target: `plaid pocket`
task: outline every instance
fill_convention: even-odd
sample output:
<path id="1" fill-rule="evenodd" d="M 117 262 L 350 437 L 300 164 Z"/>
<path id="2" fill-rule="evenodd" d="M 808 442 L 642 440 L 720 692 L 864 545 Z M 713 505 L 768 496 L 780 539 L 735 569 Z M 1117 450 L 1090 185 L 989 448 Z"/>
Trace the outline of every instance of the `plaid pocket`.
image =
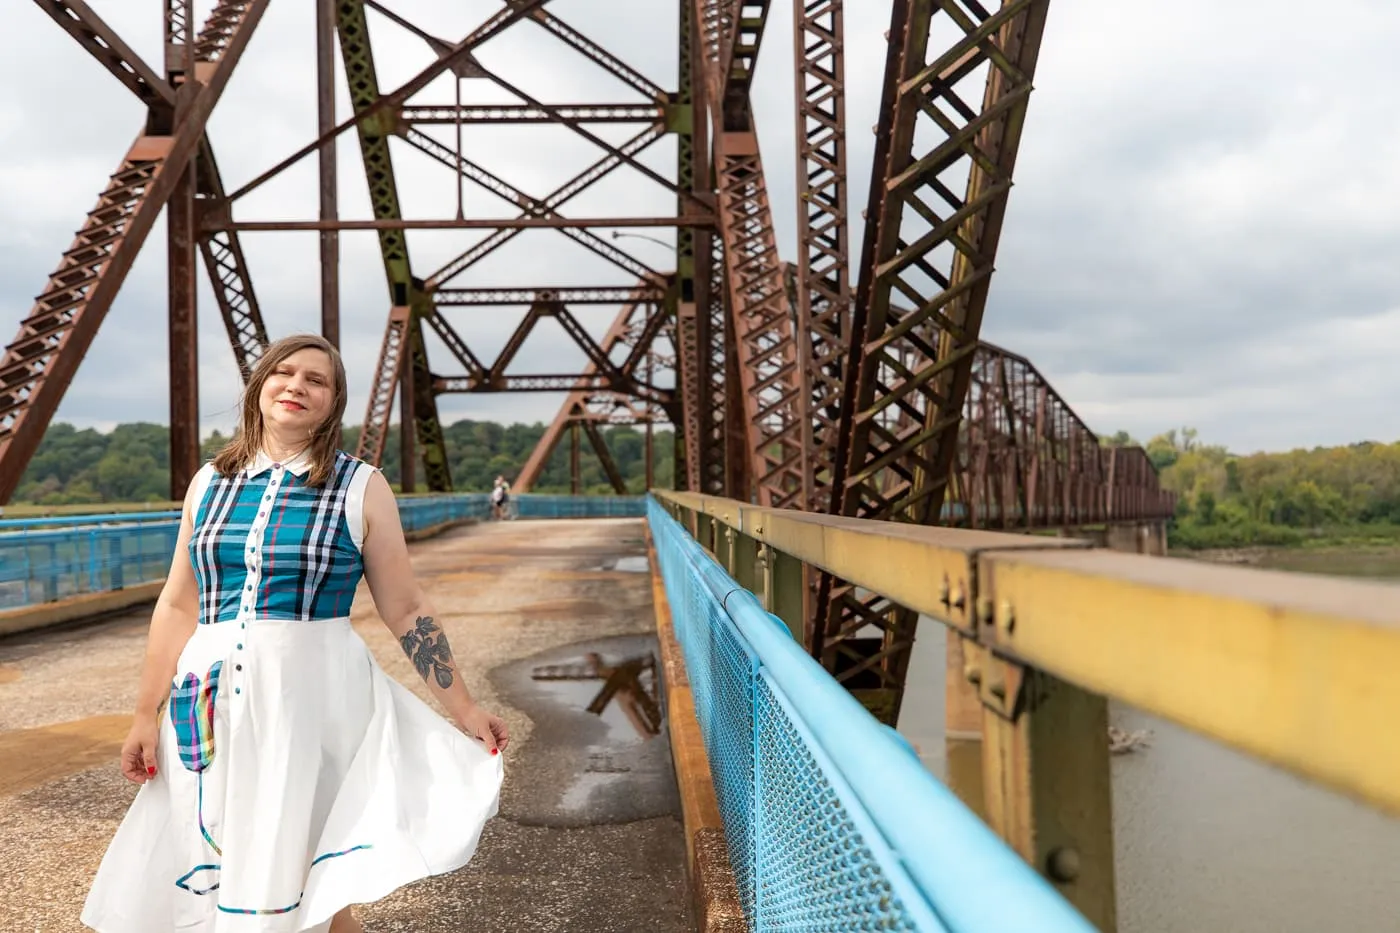
<path id="1" fill-rule="evenodd" d="M 207 768 L 214 758 L 214 708 L 222 664 L 220 660 L 210 668 L 203 682 L 193 673 L 188 673 L 180 683 L 172 685 L 170 704 L 170 717 L 176 733 L 178 752 L 183 765 L 189 770 L 199 772 Z"/>

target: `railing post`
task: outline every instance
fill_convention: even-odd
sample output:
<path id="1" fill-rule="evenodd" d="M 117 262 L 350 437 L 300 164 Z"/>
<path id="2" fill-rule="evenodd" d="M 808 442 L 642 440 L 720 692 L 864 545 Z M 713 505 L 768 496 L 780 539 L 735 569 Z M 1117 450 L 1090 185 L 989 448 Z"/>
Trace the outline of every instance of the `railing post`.
<path id="1" fill-rule="evenodd" d="M 88 592 L 101 592 L 99 544 L 98 530 L 94 529 L 88 532 Z"/>
<path id="2" fill-rule="evenodd" d="M 52 601 L 59 598 L 59 567 L 55 542 L 49 541 L 47 545 L 48 555 L 48 571 L 46 584 L 47 588 L 44 601 Z"/>
<path id="3" fill-rule="evenodd" d="M 986 819 L 991 827 L 1048 880 L 1099 930 L 1109 933 L 1116 930 L 1115 883 L 1107 704 L 1105 697 L 1091 694 L 1044 673 L 983 652 L 980 691 L 983 704 L 983 758 Z"/>
<path id="4" fill-rule="evenodd" d="M 116 590 L 124 588 L 123 559 L 123 543 L 124 536 L 120 534 L 113 534 L 108 537 L 108 554 L 107 561 L 110 568 L 109 575 L 111 589 Z M 140 534 L 139 528 L 136 533 Z"/>
<path id="5" fill-rule="evenodd" d="M 807 617 L 806 604 L 805 567 L 800 561 L 765 544 L 759 548 L 759 560 L 763 583 L 763 600 L 765 609 L 782 620 L 799 644 L 803 643 L 805 621 Z"/>
<path id="6" fill-rule="evenodd" d="M 985 820 L 987 819 L 983 783 L 983 764 L 982 705 L 979 692 L 983 666 L 983 651 L 978 643 L 950 627 L 946 631 L 945 714 L 946 783 L 967 806 Z"/>
<path id="7" fill-rule="evenodd" d="M 732 529 L 727 529 L 731 543 L 731 559 L 730 574 L 738 584 L 751 592 L 757 593 L 762 585 L 762 578 L 758 564 L 759 556 L 758 541 L 744 532 Z"/>

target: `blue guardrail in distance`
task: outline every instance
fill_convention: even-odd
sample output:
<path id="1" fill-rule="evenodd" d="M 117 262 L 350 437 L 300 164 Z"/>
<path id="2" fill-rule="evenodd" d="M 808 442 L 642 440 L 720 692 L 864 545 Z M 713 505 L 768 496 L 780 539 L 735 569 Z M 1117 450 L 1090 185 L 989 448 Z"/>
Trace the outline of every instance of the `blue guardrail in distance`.
<path id="1" fill-rule="evenodd" d="M 82 594 L 104 592 L 163 579 L 167 574 L 178 533 L 179 511 L 155 511 L 46 518 L 0 520 L 0 611 L 27 607 Z M 644 517 L 646 500 L 641 496 L 625 497 L 534 495 L 513 496 L 513 514 L 522 519 Z M 457 494 L 399 498 L 400 517 L 405 531 L 418 531 L 452 521 L 490 518 L 491 508 L 486 494 Z"/>

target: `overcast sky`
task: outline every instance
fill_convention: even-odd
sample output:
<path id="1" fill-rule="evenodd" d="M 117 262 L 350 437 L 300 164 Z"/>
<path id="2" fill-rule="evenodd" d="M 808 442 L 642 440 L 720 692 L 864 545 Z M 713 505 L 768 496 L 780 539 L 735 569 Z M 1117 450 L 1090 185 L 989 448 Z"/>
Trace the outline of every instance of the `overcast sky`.
<path id="1" fill-rule="evenodd" d="M 1054 0 L 982 336 L 1030 357 L 1094 430 L 1147 436 L 1183 424 L 1242 453 L 1400 436 L 1400 259 L 1400 5 L 1390 0 L 1332 0 L 1325 25 L 1298 0 Z M 138 102 L 29 0 L 0 0 L 0 322 L 7 342 L 142 123 Z M 226 188 L 236 188 L 315 137 L 314 2 L 273 2 L 211 123 Z M 156 227 L 58 411 L 58 419 L 101 427 L 136 419 L 166 422 L 164 227 Z M 795 159 L 790 6 L 774 2 L 754 92 L 769 186 L 784 258 L 795 259 Z M 634 102 L 636 93 L 527 22 L 481 48 L 481 62 L 546 103 Z M 549 9 L 661 85 L 674 87 L 675 4 L 643 0 L 554 0 Z M 467 132 L 464 153 L 533 196 L 542 196 L 596 160 L 601 151 L 562 128 L 485 128 Z M 273 337 L 319 326 L 315 233 L 250 233 L 242 237 L 265 318 Z M 343 348 L 352 379 L 348 420 L 360 421 L 388 304 L 374 233 L 342 236 Z M 853 215 L 864 207 L 889 3 L 847 0 L 847 80 Z M 629 284 L 625 275 L 553 231 L 526 232 L 456 285 Z M 201 304 L 201 409 L 205 430 L 230 428 L 239 382 L 208 286 Z M 673 195 L 636 173 L 622 170 L 565 206 L 565 216 L 653 215 L 674 211 Z M 457 196 L 451 172 L 401 143 L 395 146 L 396 174 L 407 217 L 454 216 Z M 239 219 L 311 219 L 317 214 L 313 157 L 238 203 Z M 549 420 L 560 402 L 558 395 L 442 396 L 443 419 Z M 492 1 L 391 0 L 390 6 L 446 41 L 455 41 L 500 7 Z M 371 13 L 381 88 L 397 87 L 433 58 L 427 44 Z M 159 63 L 160 3 L 131 0 L 89 1 L 153 66 Z M 449 313 L 480 358 L 494 357 L 520 313 L 463 309 Z M 584 362 L 560 332 L 539 332 L 512 371 L 569 372 Z M 415 272 L 426 276 L 483 234 L 414 231 L 408 236 Z M 370 217 L 357 141 L 347 133 L 339 150 L 342 216 Z M 464 191 L 468 215 L 495 217 L 514 213 L 503 201 L 469 185 Z M 637 257 L 661 269 L 673 262 L 668 248 L 623 239 Z M 673 171 L 674 147 L 668 138 L 641 159 L 664 174 Z M 511 101 L 481 80 L 462 90 L 468 101 Z M 452 80 L 443 78 L 414 102 L 451 102 Z M 580 310 L 585 325 L 601 335 L 614 309 Z M 617 143 L 641 128 L 603 126 L 597 134 Z M 457 372 L 445 349 L 430 346 L 436 371 Z"/>

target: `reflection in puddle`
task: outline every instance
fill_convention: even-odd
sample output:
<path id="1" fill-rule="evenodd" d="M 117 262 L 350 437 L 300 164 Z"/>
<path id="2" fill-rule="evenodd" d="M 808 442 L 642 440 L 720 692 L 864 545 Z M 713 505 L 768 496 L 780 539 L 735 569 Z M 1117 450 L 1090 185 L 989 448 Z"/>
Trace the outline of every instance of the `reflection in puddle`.
<path id="1" fill-rule="evenodd" d="M 649 571 L 649 563 L 647 555 L 637 555 L 618 558 L 615 563 L 614 569 L 618 571 L 643 573 Z"/>
<path id="2" fill-rule="evenodd" d="M 606 664 L 598 652 L 588 652 L 579 663 L 536 666 L 531 673 L 535 681 L 574 682 L 603 681 L 602 685 L 585 706 L 586 711 L 600 717 L 610 726 L 616 725 L 606 713 L 610 708 L 620 713 L 640 737 L 645 741 L 660 734 L 661 714 L 656 698 L 656 667 L 654 654 L 634 656 L 613 665 Z"/>
<path id="3" fill-rule="evenodd" d="M 525 825 L 574 826 L 633 822 L 678 813 L 679 801 L 671 759 L 656 638 L 653 634 L 610 635 L 551 648 L 493 670 L 491 680 L 503 700 L 530 717 L 535 726 L 519 752 L 518 772 L 533 775 L 529 786 L 508 783 L 502 797 L 502 813 Z"/>

